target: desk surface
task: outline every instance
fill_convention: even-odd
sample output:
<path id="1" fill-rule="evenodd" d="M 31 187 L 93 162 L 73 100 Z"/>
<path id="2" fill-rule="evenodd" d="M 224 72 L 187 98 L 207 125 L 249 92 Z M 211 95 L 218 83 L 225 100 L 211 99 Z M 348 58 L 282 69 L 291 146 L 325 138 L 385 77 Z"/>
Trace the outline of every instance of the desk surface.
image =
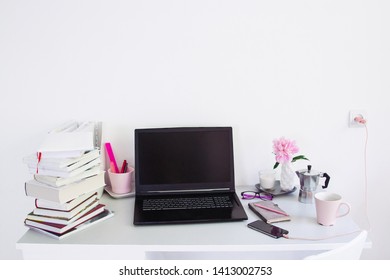
<path id="1" fill-rule="evenodd" d="M 248 215 L 248 221 L 175 225 L 133 226 L 133 218 L 134 198 L 115 199 L 104 193 L 100 201 L 116 214 L 113 217 L 62 240 L 56 240 L 31 230 L 27 231 L 16 244 L 17 249 L 22 249 L 24 258 L 57 259 L 81 258 L 96 259 L 102 258 L 113 259 L 137 259 L 146 257 L 157 258 L 158 253 L 178 253 L 182 252 L 201 253 L 229 252 L 244 253 L 248 255 L 264 252 L 289 252 L 296 256 L 305 251 L 312 253 L 332 249 L 354 238 L 358 232 L 328 239 L 316 241 L 288 239 L 274 239 L 248 228 L 247 224 L 259 218 L 248 208 L 248 200 L 241 201 Z M 339 218 L 334 226 L 326 227 L 319 225 L 315 218 L 315 208 L 313 204 L 304 204 L 297 201 L 298 192 L 283 196 L 275 197 L 274 202 L 291 215 L 292 221 L 276 223 L 276 225 L 288 230 L 290 237 L 309 238 L 329 237 L 351 232 L 360 230 L 350 216 Z M 254 187 L 238 188 L 238 192 L 253 189 Z M 284 258 L 295 258 L 290 255 Z M 253 255 L 254 259 L 261 257 Z M 280 258 L 275 254 L 273 258 Z"/>

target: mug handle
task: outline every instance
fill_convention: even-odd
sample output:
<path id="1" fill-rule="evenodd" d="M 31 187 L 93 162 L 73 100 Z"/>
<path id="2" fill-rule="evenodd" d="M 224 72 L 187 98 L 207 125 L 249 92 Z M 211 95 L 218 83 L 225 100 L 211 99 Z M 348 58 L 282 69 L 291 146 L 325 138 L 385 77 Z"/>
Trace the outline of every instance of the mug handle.
<path id="1" fill-rule="evenodd" d="M 341 202 L 338 208 L 338 212 L 339 210 L 342 205 L 345 205 L 347 207 L 347 211 L 346 212 L 342 214 L 339 214 L 335 217 L 337 218 L 345 216 L 350 213 L 351 208 L 350 204 L 346 202 Z"/>

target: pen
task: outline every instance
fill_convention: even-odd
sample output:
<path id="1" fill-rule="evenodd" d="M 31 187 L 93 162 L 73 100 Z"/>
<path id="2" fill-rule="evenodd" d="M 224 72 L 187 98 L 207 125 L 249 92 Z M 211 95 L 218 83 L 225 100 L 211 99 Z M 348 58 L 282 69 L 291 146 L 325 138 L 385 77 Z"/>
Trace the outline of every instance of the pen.
<path id="1" fill-rule="evenodd" d="M 122 165 L 120 173 L 125 173 L 127 168 L 127 162 L 128 161 L 124 160 Z"/>
<path id="2" fill-rule="evenodd" d="M 289 215 L 284 212 L 279 211 L 268 207 L 266 207 L 262 205 L 258 204 L 253 204 L 256 206 L 263 209 L 276 213 L 282 215 L 287 216 Z"/>

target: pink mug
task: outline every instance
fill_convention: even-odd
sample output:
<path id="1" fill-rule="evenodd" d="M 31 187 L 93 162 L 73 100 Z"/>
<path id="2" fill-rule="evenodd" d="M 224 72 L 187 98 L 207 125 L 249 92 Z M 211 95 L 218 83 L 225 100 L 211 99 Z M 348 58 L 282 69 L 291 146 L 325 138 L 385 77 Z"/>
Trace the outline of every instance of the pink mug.
<path id="1" fill-rule="evenodd" d="M 317 222 L 322 225 L 327 226 L 333 225 L 337 218 L 345 216 L 349 213 L 351 208 L 350 204 L 342 201 L 342 197 L 338 194 L 334 193 L 322 192 L 318 192 L 320 193 L 315 194 L 315 202 L 317 217 Z M 344 213 L 340 214 L 339 210 L 341 206 L 345 206 L 348 210 Z"/>

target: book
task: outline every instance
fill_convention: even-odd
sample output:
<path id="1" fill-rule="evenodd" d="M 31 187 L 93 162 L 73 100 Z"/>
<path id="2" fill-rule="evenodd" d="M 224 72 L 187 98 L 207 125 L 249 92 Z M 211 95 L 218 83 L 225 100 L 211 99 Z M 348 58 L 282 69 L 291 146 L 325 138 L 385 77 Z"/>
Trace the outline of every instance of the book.
<path id="1" fill-rule="evenodd" d="M 63 218 L 66 219 L 70 219 L 76 216 L 76 215 L 84 210 L 90 205 L 94 202 L 98 201 L 97 194 L 96 192 L 95 194 L 89 197 L 71 209 L 69 210 L 61 210 L 46 208 L 37 207 L 33 209 L 32 213 L 34 216 L 38 216 L 38 221 L 39 219 L 40 221 L 39 216 L 43 216 Z"/>
<path id="2" fill-rule="evenodd" d="M 92 202 L 76 213 L 72 213 L 74 215 L 68 218 L 61 216 L 38 215 L 37 215 L 32 212 L 28 213 L 26 219 L 28 220 L 42 222 L 46 222 L 59 224 L 64 225 L 68 225 L 72 223 L 76 220 L 95 207 L 99 204 L 99 199 L 98 201 L 97 199 Z"/>
<path id="3" fill-rule="evenodd" d="M 76 157 L 80 156 L 87 151 L 89 151 L 100 147 L 101 137 L 101 122 L 85 122 L 81 123 L 70 121 L 52 130 L 48 133 L 38 149 L 38 153 L 40 153 L 42 159 L 47 158 L 63 158 Z"/>
<path id="4" fill-rule="evenodd" d="M 83 215 L 83 216 L 71 223 L 66 225 L 62 224 L 53 223 L 47 222 L 37 221 L 26 219 L 25 220 L 25 225 L 33 227 L 52 232 L 60 234 L 66 233 L 68 231 L 78 226 L 94 217 L 103 212 L 105 208 L 105 204 L 99 204 L 94 208 Z"/>
<path id="5" fill-rule="evenodd" d="M 28 156 L 23 158 L 23 163 L 27 164 L 29 169 L 38 169 L 38 173 L 40 169 L 61 171 L 64 172 L 69 172 L 99 157 L 100 157 L 100 149 L 93 149 L 95 150 L 88 151 L 84 153 L 80 157 L 63 158 L 43 158 L 40 160 L 38 160 L 38 156 L 36 154 L 32 154 Z"/>
<path id="6" fill-rule="evenodd" d="M 60 240 L 81 231 L 94 225 L 107 219 L 111 218 L 114 214 L 113 212 L 107 209 L 104 209 L 104 211 L 81 224 L 71 229 L 64 233 L 57 233 L 49 231 L 29 225 L 25 225 L 28 227 L 33 230 L 41 233 L 56 239 Z"/>
<path id="7" fill-rule="evenodd" d="M 71 200 L 76 198 L 82 194 L 92 192 L 92 191 L 99 192 L 105 185 L 104 170 L 97 175 L 90 177 L 74 183 L 59 187 L 55 187 L 39 182 L 35 180 L 30 180 L 25 183 L 25 192 L 26 196 L 28 196 L 51 201 L 59 203 L 65 203 Z"/>
<path id="8" fill-rule="evenodd" d="M 73 170 L 65 171 L 51 170 L 53 169 L 46 169 L 38 166 L 38 168 L 36 167 L 29 167 L 29 170 L 30 174 L 36 174 L 55 177 L 66 178 L 73 177 L 81 174 L 85 171 L 96 166 L 99 166 L 101 162 L 101 158 L 99 157 Z"/>
<path id="9" fill-rule="evenodd" d="M 286 221 L 290 221 L 291 217 L 276 204 L 274 202 L 270 201 L 256 201 L 258 202 L 254 202 L 248 203 L 249 208 L 259 217 L 264 221 L 267 223 L 272 223 Z M 271 210 L 264 209 L 267 208 Z M 265 208 L 260 208 L 263 207 Z"/>
<path id="10" fill-rule="evenodd" d="M 92 193 L 87 193 L 83 194 L 76 198 L 64 203 L 59 203 L 42 199 L 35 198 L 35 206 L 36 208 L 53 210 L 62 211 L 69 211 L 71 210 L 81 203 L 93 197 L 99 198 L 99 196 L 97 192 L 90 192 Z"/>
<path id="11" fill-rule="evenodd" d="M 34 179 L 39 182 L 55 187 L 59 187 L 67 185 L 73 183 L 78 182 L 89 177 L 95 176 L 104 171 L 102 171 L 100 165 L 97 165 L 77 175 L 69 177 L 62 177 L 50 176 L 38 174 L 34 174 Z"/>

